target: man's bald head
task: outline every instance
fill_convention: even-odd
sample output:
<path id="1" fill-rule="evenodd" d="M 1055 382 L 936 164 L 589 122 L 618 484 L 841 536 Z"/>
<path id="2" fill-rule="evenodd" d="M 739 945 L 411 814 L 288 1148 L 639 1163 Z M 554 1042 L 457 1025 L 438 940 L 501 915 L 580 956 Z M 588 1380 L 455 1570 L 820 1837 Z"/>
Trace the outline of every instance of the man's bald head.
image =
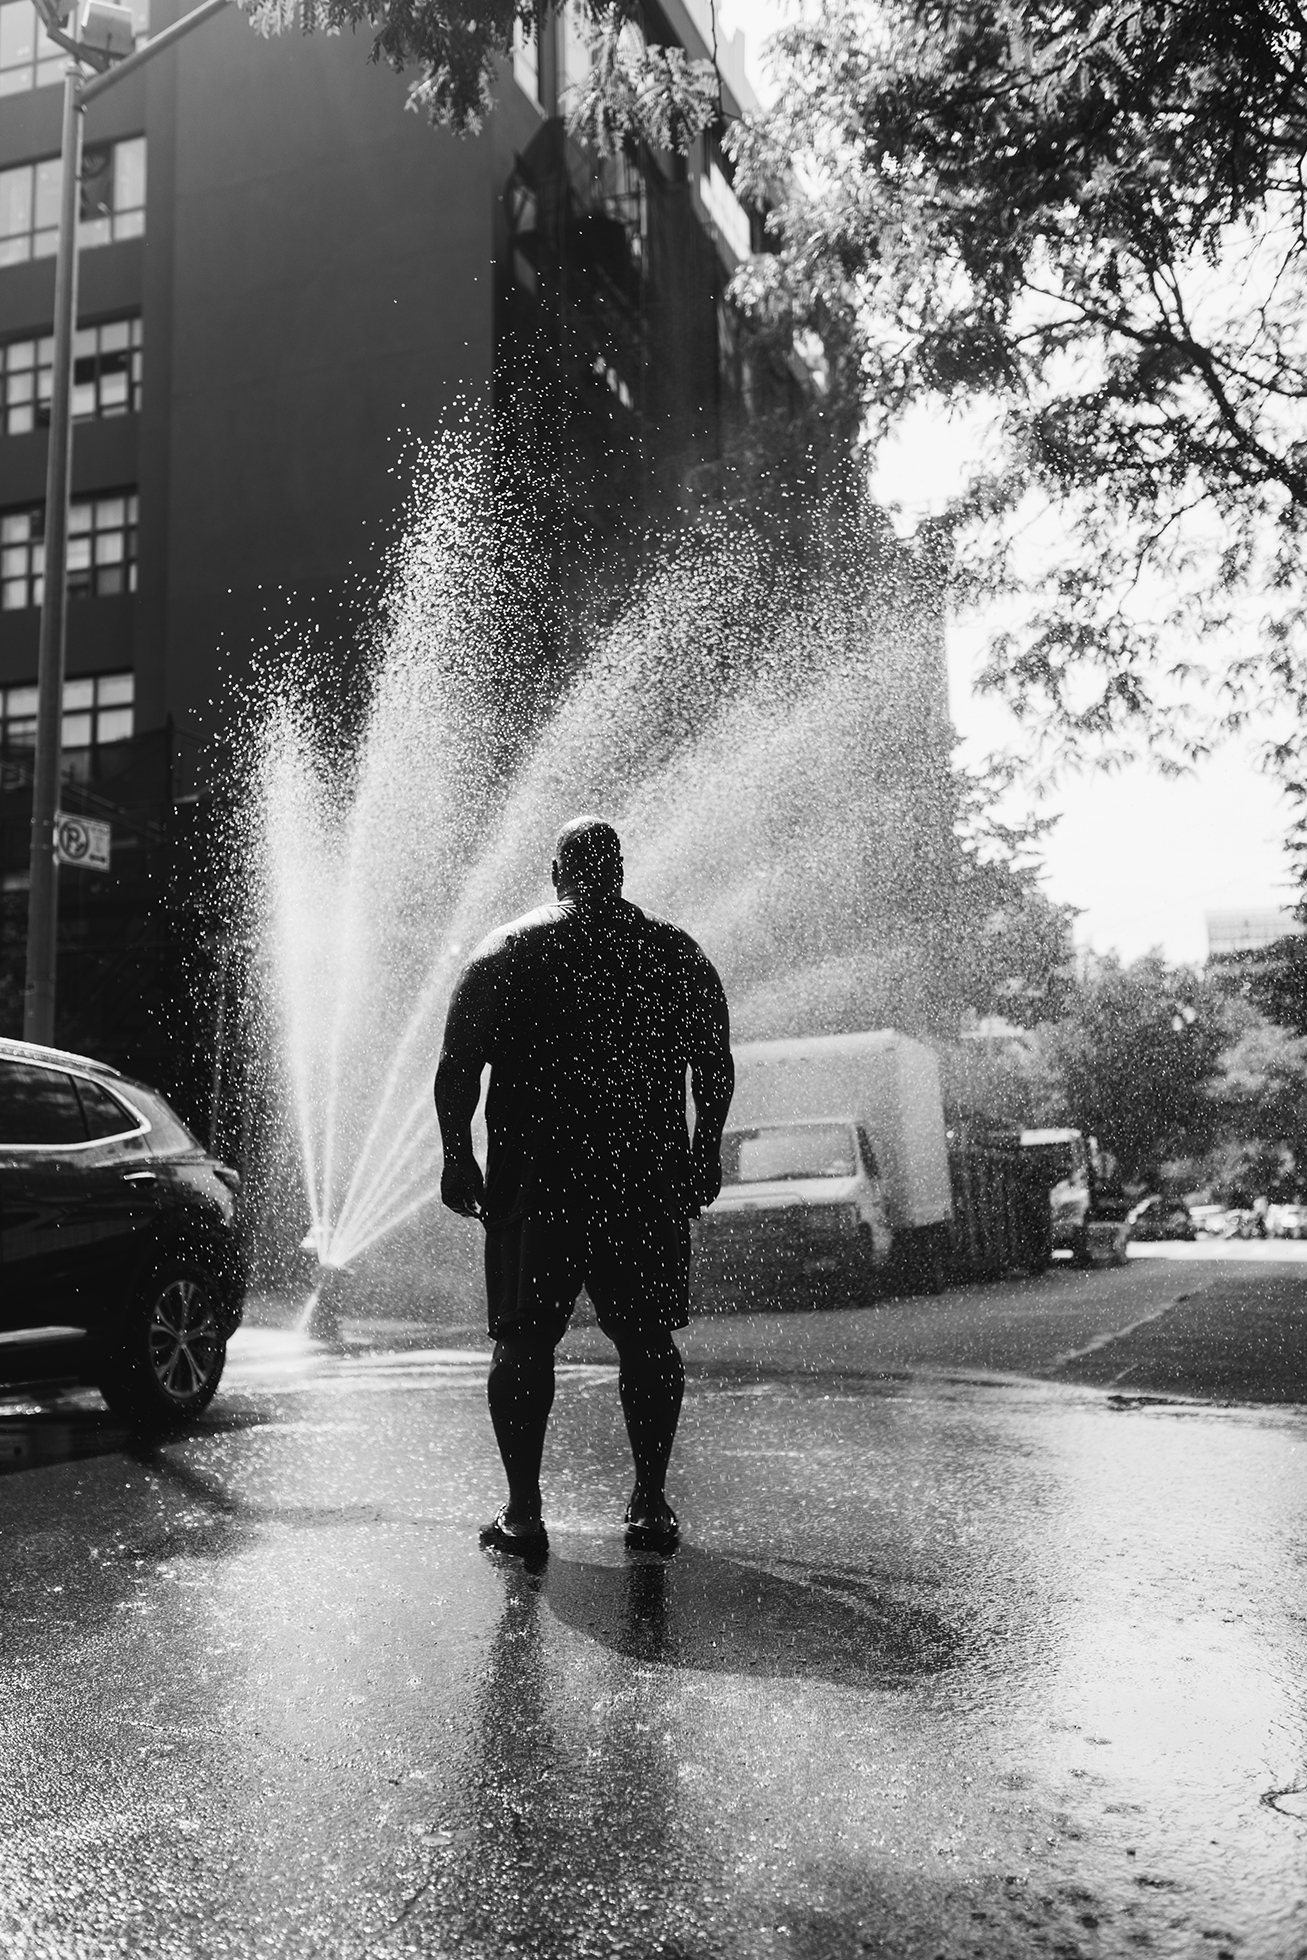
<path id="1" fill-rule="evenodd" d="M 614 828 L 597 816 L 581 815 L 564 825 L 558 836 L 551 873 L 552 880 L 560 896 L 580 895 L 614 899 L 620 896 L 623 882 L 623 863 L 619 838 Z"/>

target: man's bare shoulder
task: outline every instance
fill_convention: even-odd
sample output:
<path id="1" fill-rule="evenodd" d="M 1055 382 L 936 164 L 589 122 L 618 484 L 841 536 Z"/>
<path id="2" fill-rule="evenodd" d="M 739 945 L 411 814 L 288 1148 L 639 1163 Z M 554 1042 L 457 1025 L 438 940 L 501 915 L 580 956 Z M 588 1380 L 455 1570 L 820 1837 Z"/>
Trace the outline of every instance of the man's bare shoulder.
<path id="1" fill-rule="evenodd" d="M 661 956 L 675 963 L 690 966 L 711 966 L 706 955 L 696 940 L 680 926 L 624 900 L 641 933 Z"/>
<path id="2" fill-rule="evenodd" d="M 494 929 L 477 944 L 465 965 L 464 972 L 497 965 L 548 936 L 566 916 L 564 908 L 555 902 L 537 908 Z"/>

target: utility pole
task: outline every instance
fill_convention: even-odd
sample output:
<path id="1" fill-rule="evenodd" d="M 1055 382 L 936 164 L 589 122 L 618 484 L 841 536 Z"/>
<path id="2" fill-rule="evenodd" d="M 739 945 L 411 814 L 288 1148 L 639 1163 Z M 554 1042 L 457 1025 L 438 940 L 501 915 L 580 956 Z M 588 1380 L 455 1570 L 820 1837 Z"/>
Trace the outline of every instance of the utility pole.
<path id="1" fill-rule="evenodd" d="M 227 0 L 208 0 L 137 48 L 129 10 L 103 0 L 85 0 L 80 39 L 65 33 L 57 0 L 34 0 L 48 37 L 72 57 L 65 73 L 61 144 L 61 188 L 56 262 L 53 367 L 44 518 L 44 567 L 38 650 L 38 715 L 34 758 L 24 1036 L 29 1041 L 51 1046 L 55 1030 L 58 873 L 55 839 L 61 772 L 62 707 L 66 656 L 67 588 L 66 572 L 71 472 L 73 355 L 77 312 L 78 256 L 77 232 L 85 107 L 100 94 L 227 5 Z"/>

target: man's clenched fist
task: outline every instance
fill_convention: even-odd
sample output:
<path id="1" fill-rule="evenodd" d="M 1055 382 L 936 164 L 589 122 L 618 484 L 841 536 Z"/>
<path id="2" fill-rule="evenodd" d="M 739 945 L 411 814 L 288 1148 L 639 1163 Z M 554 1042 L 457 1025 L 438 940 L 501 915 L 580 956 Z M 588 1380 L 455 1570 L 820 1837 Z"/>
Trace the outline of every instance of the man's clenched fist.
<path id="1" fill-rule="evenodd" d="M 701 1148 L 697 1135 L 692 1152 L 691 1177 L 692 1199 L 697 1212 L 711 1205 L 720 1193 L 722 1179 L 720 1139 L 710 1147 L 705 1143 Z"/>
<path id="2" fill-rule="evenodd" d="M 441 1196 L 443 1204 L 457 1214 L 469 1217 L 479 1217 L 483 1211 L 485 1193 L 483 1173 L 474 1156 L 455 1161 L 446 1157 L 441 1176 Z"/>

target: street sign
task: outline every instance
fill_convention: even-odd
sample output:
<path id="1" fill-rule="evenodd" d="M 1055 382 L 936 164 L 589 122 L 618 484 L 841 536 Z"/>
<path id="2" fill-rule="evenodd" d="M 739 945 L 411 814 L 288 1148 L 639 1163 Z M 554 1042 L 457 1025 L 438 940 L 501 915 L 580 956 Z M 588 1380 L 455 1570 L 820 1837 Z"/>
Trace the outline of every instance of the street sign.
<path id="1" fill-rule="evenodd" d="M 55 822 L 55 857 L 59 864 L 106 871 L 110 867 L 111 829 L 109 824 L 74 815 L 58 813 Z"/>

